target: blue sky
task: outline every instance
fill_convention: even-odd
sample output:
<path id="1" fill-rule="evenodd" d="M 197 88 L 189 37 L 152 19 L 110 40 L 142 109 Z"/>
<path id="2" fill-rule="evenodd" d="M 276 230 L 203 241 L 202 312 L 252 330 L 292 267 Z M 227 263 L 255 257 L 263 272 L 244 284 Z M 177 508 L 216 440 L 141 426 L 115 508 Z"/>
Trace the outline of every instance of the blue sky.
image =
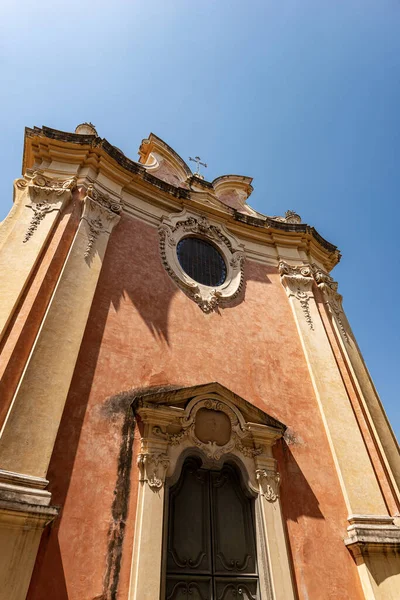
<path id="1" fill-rule="evenodd" d="M 152 131 L 172 146 L 185 159 L 198 153 L 208 164 L 207 180 L 229 172 L 253 176 L 255 189 L 249 204 L 265 214 L 278 215 L 291 208 L 343 252 L 342 262 L 334 271 L 344 298 L 344 306 L 395 431 L 400 434 L 398 394 L 400 310 L 399 242 L 400 210 L 400 2 L 396 0 L 223 0 L 83 1 L 27 3 L 4 0 L 0 9 L 2 32 L 0 42 L 1 105 L 0 218 L 4 217 L 12 203 L 12 180 L 20 175 L 24 126 L 44 125 L 71 132 L 81 121 L 92 120 L 100 134 L 135 160 L 140 141 Z"/>

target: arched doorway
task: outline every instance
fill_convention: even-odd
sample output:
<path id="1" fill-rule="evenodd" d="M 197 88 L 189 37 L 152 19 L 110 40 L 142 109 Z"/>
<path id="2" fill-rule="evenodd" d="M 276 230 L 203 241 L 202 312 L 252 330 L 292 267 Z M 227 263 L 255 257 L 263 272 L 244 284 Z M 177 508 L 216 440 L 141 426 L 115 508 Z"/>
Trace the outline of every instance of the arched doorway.
<path id="1" fill-rule="evenodd" d="M 202 468 L 200 460 L 196 457 L 188 457 L 184 462 L 179 480 L 170 488 L 167 506 L 168 514 L 168 523 L 166 567 L 166 600 L 255 600 L 259 598 L 254 515 L 254 498 L 242 483 L 239 472 L 234 465 L 226 463 L 218 470 Z"/>

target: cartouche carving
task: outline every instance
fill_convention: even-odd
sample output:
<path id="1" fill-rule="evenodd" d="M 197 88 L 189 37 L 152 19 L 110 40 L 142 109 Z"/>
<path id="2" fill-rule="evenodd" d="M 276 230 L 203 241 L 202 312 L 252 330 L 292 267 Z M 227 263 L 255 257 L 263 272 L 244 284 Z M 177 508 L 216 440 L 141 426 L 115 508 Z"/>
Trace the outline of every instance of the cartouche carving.
<path id="1" fill-rule="evenodd" d="M 342 305 L 342 295 L 337 292 L 338 287 L 338 283 L 334 281 L 330 275 L 315 265 L 312 266 L 315 280 L 322 293 L 324 300 L 330 311 L 335 317 L 341 332 L 346 342 L 350 343 L 349 337 L 342 320 L 344 313 Z"/>
<path id="2" fill-rule="evenodd" d="M 267 501 L 271 502 L 275 502 L 279 496 L 278 491 L 280 483 L 280 474 L 276 472 L 265 469 L 256 469 L 256 477 L 260 484 L 262 489 L 262 494 Z"/>
<path id="3" fill-rule="evenodd" d="M 313 295 L 312 290 L 313 281 L 311 268 L 307 265 L 301 266 L 292 266 L 280 260 L 279 267 L 279 272 L 281 276 L 281 281 L 285 288 L 288 297 L 294 296 L 299 302 L 305 317 L 305 319 L 311 330 L 314 330 L 314 325 L 310 311 L 309 302 Z"/>
<path id="4" fill-rule="evenodd" d="M 199 400 L 187 416 L 180 419 L 180 424 L 181 430 L 176 433 L 171 434 L 161 427 L 157 425 L 152 427 L 152 432 L 154 436 L 167 441 L 170 446 L 177 446 L 187 439 L 194 445 L 201 449 L 210 460 L 217 461 L 224 455 L 235 449 L 247 458 L 254 458 L 264 453 L 265 449 L 263 446 L 254 444 L 248 431 L 244 424 L 240 419 L 237 412 L 224 402 L 211 398 Z M 222 413 L 228 417 L 230 430 L 229 437 L 225 443 L 219 444 L 215 441 L 209 440 L 204 441 L 200 440 L 196 434 L 196 418 L 198 413 L 201 409 L 205 409 Z"/>
<path id="5" fill-rule="evenodd" d="M 212 224 L 203 216 L 189 215 L 185 210 L 178 215 L 174 215 L 169 218 L 164 218 L 159 228 L 161 260 L 168 274 L 187 295 L 198 304 L 203 312 L 210 313 L 219 306 L 237 297 L 243 286 L 243 269 L 245 258 L 242 248 L 229 233 L 225 233 L 223 228 Z M 176 248 L 179 241 L 191 234 L 197 235 L 214 243 L 224 257 L 227 272 L 225 282 L 215 288 L 197 283 L 182 270 L 176 255 Z"/>
<path id="6" fill-rule="evenodd" d="M 188 416 L 181 419 L 181 423 L 183 430 L 187 430 L 187 434 L 192 443 L 203 451 L 208 458 L 214 461 L 218 461 L 224 455 L 236 448 L 241 452 L 244 447 L 241 440 L 249 435 L 245 426 L 237 411 L 226 403 L 216 399 L 210 398 L 197 401 Z M 196 419 L 198 412 L 202 409 L 223 413 L 229 418 L 230 432 L 228 441 L 222 445 L 211 439 L 207 441 L 203 441 L 198 438 L 196 434 Z M 245 452 L 251 453 L 250 446 Z M 210 438 L 212 437 L 210 430 Z"/>
<path id="7" fill-rule="evenodd" d="M 40 224 L 49 213 L 61 209 L 63 200 L 62 197 L 65 194 L 71 195 L 72 190 L 76 184 L 76 179 L 75 177 L 64 180 L 55 179 L 43 176 L 39 171 L 27 171 L 23 178 L 16 180 L 15 185 L 17 189 L 23 191 L 28 189 L 30 203 L 25 206 L 33 211 L 32 217 L 24 238 L 23 244 L 29 241 Z"/>

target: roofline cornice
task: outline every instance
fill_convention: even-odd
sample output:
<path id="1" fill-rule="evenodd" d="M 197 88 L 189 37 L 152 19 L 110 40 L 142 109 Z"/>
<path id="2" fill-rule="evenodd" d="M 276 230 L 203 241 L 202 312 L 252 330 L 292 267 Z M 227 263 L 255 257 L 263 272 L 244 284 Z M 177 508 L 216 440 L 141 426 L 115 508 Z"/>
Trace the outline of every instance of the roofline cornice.
<path id="1" fill-rule="evenodd" d="M 105 139 L 95 135 L 87 135 L 65 132 L 43 126 L 25 129 L 25 134 L 22 173 L 31 168 L 35 162 L 57 160 L 61 162 L 67 162 L 92 165 L 98 172 L 103 171 L 129 193 L 133 191 L 149 201 L 165 207 L 178 202 L 177 209 L 189 205 L 203 212 L 211 214 L 227 224 L 234 231 L 260 242 L 278 242 L 289 246 L 299 245 L 309 252 L 314 251 L 321 259 L 326 269 L 331 270 L 340 260 L 341 256 L 337 247 L 326 240 L 311 226 L 304 223 L 290 223 L 269 217 L 250 216 L 224 205 L 211 196 L 213 191 L 213 184 L 192 176 L 188 181 L 188 189 L 168 183 L 151 174 L 142 164 L 126 157 L 124 153 Z M 192 180 L 198 189 L 191 189 Z M 203 202 L 210 193 L 209 202 Z M 217 179 L 223 180 L 228 176 L 223 176 Z M 150 135 L 159 140 L 155 134 Z M 198 191 L 200 186 L 204 191 Z M 174 155 L 179 158 L 174 150 Z"/>

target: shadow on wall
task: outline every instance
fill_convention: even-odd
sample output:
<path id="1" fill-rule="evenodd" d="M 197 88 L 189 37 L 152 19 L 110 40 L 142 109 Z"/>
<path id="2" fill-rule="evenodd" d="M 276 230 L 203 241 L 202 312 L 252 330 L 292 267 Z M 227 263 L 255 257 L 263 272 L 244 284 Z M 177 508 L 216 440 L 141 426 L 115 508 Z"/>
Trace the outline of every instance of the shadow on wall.
<path id="1" fill-rule="evenodd" d="M 318 500 L 301 470 L 292 453 L 288 444 L 283 440 L 278 444 L 276 444 L 274 452 L 279 464 L 279 470 L 282 476 L 281 493 L 281 499 L 283 514 L 287 520 L 298 522 L 299 518 L 303 517 L 307 517 L 315 519 L 326 519 L 320 509 Z"/>
<path id="2" fill-rule="evenodd" d="M 47 527 L 43 532 L 37 557 L 27 596 L 27 600 L 46 600 L 50 598 L 57 598 L 57 600 L 69 600 L 60 546 L 59 541 L 58 532 L 60 525 L 61 514 L 53 525 Z M 48 568 L 48 557 L 51 556 L 51 572 Z"/>
<path id="3" fill-rule="evenodd" d="M 103 296 L 102 301 L 106 303 L 110 302 L 117 312 L 120 308 L 122 299 L 129 298 L 153 336 L 158 339 L 162 339 L 169 345 L 168 326 L 168 315 L 172 301 L 177 293 L 184 294 L 165 271 L 161 261 L 158 232 L 152 227 L 145 227 L 138 221 L 131 219 L 124 219 L 118 225 L 115 237 L 111 236 L 98 287 Z M 243 287 L 237 298 L 226 306 L 215 311 L 222 316 L 224 311 L 233 308 L 246 301 L 246 282 L 255 281 L 265 284 L 271 283 L 263 270 L 255 268 L 247 261 L 244 266 L 244 280 Z M 200 311 L 200 307 L 192 300 L 193 310 Z"/>
<path id="4" fill-rule="evenodd" d="M 377 586 L 381 586 L 384 581 L 390 577 L 394 577 L 400 574 L 400 564 L 398 551 L 388 551 L 381 555 L 375 554 L 372 561 L 368 556 L 365 557 L 365 561 L 372 576 Z"/>

